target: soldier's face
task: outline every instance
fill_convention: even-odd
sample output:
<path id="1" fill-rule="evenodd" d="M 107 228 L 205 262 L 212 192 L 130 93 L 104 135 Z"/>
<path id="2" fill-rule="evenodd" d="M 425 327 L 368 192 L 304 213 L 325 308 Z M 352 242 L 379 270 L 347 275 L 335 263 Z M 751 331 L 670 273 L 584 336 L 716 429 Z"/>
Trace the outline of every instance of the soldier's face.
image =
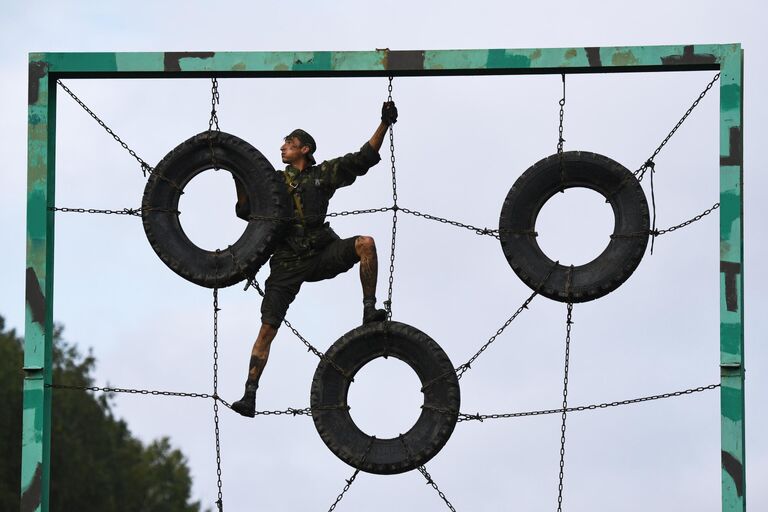
<path id="1" fill-rule="evenodd" d="M 299 162 L 309 150 L 308 146 L 302 146 L 298 138 L 294 137 L 284 141 L 283 145 L 280 147 L 282 162 L 290 165 Z"/>

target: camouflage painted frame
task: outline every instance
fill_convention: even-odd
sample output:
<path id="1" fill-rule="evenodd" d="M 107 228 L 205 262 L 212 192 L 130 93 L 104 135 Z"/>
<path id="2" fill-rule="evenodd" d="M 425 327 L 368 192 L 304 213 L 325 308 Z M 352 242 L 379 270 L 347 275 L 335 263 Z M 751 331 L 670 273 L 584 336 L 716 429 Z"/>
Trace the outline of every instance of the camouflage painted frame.
<path id="1" fill-rule="evenodd" d="M 744 426 L 743 180 L 743 52 L 740 44 L 524 49 L 328 52 L 187 52 L 131 53 L 34 53 L 29 56 L 27 243 L 23 432 L 21 510 L 48 512 L 51 408 L 51 379 L 53 320 L 54 221 L 55 171 L 56 78 L 112 78 L 265 77 L 411 76 L 509 74 L 545 74 L 720 70 L 720 282 L 722 511 L 742 511 L 746 510 Z"/>

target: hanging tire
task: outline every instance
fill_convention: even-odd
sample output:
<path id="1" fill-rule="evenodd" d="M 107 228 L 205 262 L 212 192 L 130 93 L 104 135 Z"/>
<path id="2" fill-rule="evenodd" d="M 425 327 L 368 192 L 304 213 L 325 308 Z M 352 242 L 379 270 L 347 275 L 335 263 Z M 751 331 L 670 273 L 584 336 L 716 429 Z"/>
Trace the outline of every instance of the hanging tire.
<path id="1" fill-rule="evenodd" d="M 197 247 L 185 234 L 179 221 L 178 204 L 184 188 L 194 176 L 213 167 L 229 171 L 242 184 L 251 205 L 251 214 L 266 217 L 288 217 L 291 211 L 284 183 L 269 161 L 256 149 L 244 140 L 225 132 L 207 131 L 194 136 L 180 144 L 163 158 L 149 178 L 145 188 L 142 203 L 142 216 L 145 232 L 151 246 L 166 265 L 183 278 L 204 287 L 217 288 L 229 286 L 255 274 L 271 255 L 281 227 L 279 221 L 251 220 L 238 240 L 229 246 L 218 251 L 209 251 Z"/>
<path id="2" fill-rule="evenodd" d="M 457 421 L 460 402 L 460 391 L 457 377 L 450 360 L 440 346 L 428 336 L 414 327 L 399 322 L 378 322 L 364 325 L 349 332 L 336 341 L 326 353 L 327 359 L 320 362 L 314 375 L 311 392 L 312 417 L 320 437 L 334 454 L 347 464 L 366 472 L 380 474 L 393 474 L 405 472 L 424 464 L 438 453 L 452 434 Z M 366 364 L 375 358 L 394 356 L 410 366 L 417 374 L 421 382 L 424 401 L 419 418 L 410 430 L 396 438 L 380 439 L 362 432 L 351 418 L 347 401 L 349 386 L 355 374 Z"/>
<path id="3" fill-rule="evenodd" d="M 638 180 L 622 165 L 602 155 L 580 151 L 563 152 L 563 167 L 562 176 L 558 154 L 552 155 L 536 163 L 522 174 L 509 191 L 500 214 L 499 233 L 503 252 L 513 270 L 524 283 L 544 296 L 560 302 L 586 302 L 606 295 L 626 281 L 638 266 L 646 250 L 649 231 L 649 214 L 647 200 Z M 547 200 L 562 190 L 574 187 L 589 188 L 603 195 L 610 204 L 614 214 L 615 222 L 613 234 L 605 250 L 591 262 L 579 266 L 567 267 L 552 260 L 543 253 L 536 240 L 535 225 L 538 214 Z"/>

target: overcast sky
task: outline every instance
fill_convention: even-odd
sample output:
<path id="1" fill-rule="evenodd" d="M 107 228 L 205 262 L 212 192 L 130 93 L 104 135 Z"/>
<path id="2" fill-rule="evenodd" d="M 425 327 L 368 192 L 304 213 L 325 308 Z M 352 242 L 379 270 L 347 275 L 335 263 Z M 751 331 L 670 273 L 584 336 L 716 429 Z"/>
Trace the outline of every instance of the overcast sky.
<path id="1" fill-rule="evenodd" d="M 572 47 L 741 42 L 745 50 L 745 215 L 748 504 L 753 511 L 768 506 L 765 390 L 767 383 L 765 271 L 765 174 L 760 153 L 765 135 L 765 8 L 760 2 L 646 2 L 624 9 L 593 1 L 527 6 L 504 2 L 390 2 L 372 5 L 355 2 L 136 2 L 16 2 L 5 6 L 0 25 L 2 172 L 0 234 L 4 254 L 0 311 L 9 326 L 23 331 L 25 246 L 27 53 L 34 51 L 253 51 Z M 55 319 L 66 327 L 66 338 L 95 351 L 98 385 L 210 392 L 212 384 L 211 291 L 191 285 L 169 270 L 150 249 L 138 218 L 60 214 L 56 218 Z M 401 111 L 395 134 L 400 206 L 495 229 L 503 200 L 518 175 L 556 150 L 560 76 L 395 78 L 393 95 Z M 661 239 L 624 286 L 600 300 L 574 306 L 569 404 L 583 406 L 719 383 L 719 227 L 716 215 Z M 568 415 L 564 510 L 720 510 L 719 392 L 711 391 L 659 402 Z M 402 214 L 399 218 L 393 316 L 431 335 L 457 366 L 467 360 L 531 293 L 509 268 L 497 240 Z M 269 79 L 220 79 L 220 128 L 252 142 L 278 168 L 281 137 L 300 126 L 315 135 L 318 161 L 358 149 L 376 127 L 387 79 Z M 457 510 L 555 510 L 561 418 L 553 416 L 463 423 L 427 468 Z M 327 450 L 309 417 L 268 417 L 248 420 L 224 409 L 221 420 L 223 488 L 226 510 L 327 510 L 353 470 Z M 569 76 L 564 149 L 600 152 L 633 170 L 642 165 L 715 72 Z M 538 297 L 461 379 L 462 412 L 490 413 L 555 408 L 561 404 L 565 305 Z M 210 80 L 67 80 L 67 84 L 151 165 L 179 143 L 208 127 Z M 58 105 L 56 202 L 58 206 L 117 209 L 139 206 L 145 182 L 135 161 L 62 91 Z M 657 225 L 664 228 L 694 216 L 718 200 L 718 87 L 714 88 L 656 160 Z M 166 434 L 188 456 L 194 479 L 194 497 L 212 507 L 217 493 L 212 413 L 210 401 L 119 396 L 114 405 L 136 435 L 147 441 Z M 349 390 L 353 417 L 366 432 L 387 438 L 408 430 L 422 403 L 417 378 L 406 365 L 390 358 L 370 363 Z M 599 255 L 613 227 L 610 209 L 596 193 L 571 190 L 547 203 L 537 225 L 543 249 L 553 258 L 579 265 Z M 292 323 L 322 351 L 361 321 L 361 296 L 356 268 L 334 280 L 306 285 L 288 313 Z M 181 203 L 183 226 L 193 241 L 210 250 L 233 242 L 245 225 L 233 216 L 234 190 L 228 173 L 207 172 L 191 181 Z M 259 325 L 259 296 L 235 286 L 221 291 L 219 393 L 230 402 L 240 397 L 251 344 Z M 286 329 L 280 330 L 258 392 L 257 409 L 306 408 L 317 359 Z M 416 471 L 396 476 L 360 475 L 337 510 L 440 510 L 444 505 Z M 382 164 L 331 200 L 331 212 L 392 204 L 386 145 Z M 385 297 L 391 216 L 382 214 L 332 219 L 339 235 L 371 234 L 377 241 L 381 260 L 379 299 Z"/>

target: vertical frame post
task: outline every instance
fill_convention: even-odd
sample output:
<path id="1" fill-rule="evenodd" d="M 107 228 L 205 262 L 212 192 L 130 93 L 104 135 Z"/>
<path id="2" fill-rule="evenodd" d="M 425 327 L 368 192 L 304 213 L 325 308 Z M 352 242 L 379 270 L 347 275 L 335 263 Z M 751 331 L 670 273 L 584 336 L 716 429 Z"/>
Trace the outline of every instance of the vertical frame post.
<path id="1" fill-rule="evenodd" d="M 745 473 L 745 410 L 744 387 L 744 316 L 743 215 L 743 52 L 738 44 L 735 51 L 725 52 L 721 62 L 720 97 L 720 247 L 720 304 L 721 430 L 722 508 L 724 512 L 742 512 L 746 510 Z"/>
<path id="2" fill-rule="evenodd" d="M 49 505 L 51 406 L 51 390 L 45 384 L 51 382 L 52 364 L 53 313 L 52 309 L 53 279 L 54 215 L 48 208 L 54 204 L 55 176 L 55 123 L 56 95 L 55 82 L 49 78 L 47 61 L 31 54 L 29 67 L 28 128 L 28 156 L 26 267 L 25 332 L 23 405 L 21 500 L 21 512 L 47 512 Z"/>

